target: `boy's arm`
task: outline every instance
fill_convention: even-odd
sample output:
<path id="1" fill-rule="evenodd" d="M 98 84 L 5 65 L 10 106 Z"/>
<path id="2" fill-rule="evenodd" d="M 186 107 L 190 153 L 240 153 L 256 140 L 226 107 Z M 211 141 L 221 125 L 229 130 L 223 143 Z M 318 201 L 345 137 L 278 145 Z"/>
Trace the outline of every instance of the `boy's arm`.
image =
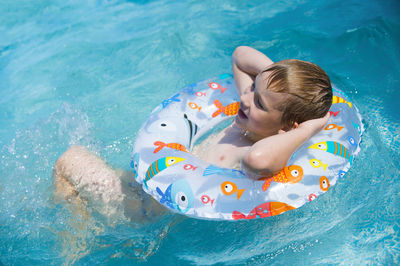
<path id="1" fill-rule="evenodd" d="M 242 95 L 246 89 L 249 89 L 252 85 L 256 76 L 263 70 L 265 69 L 274 62 L 264 54 L 257 50 L 247 46 L 238 46 L 232 55 L 232 66 L 235 83 L 238 90 L 238 94 Z"/>
<path id="2" fill-rule="evenodd" d="M 285 132 L 265 138 L 255 143 L 243 159 L 243 167 L 247 175 L 248 176 L 253 179 L 257 179 L 276 172 L 285 167 L 291 156 L 298 147 L 322 129 L 328 121 L 330 116 L 329 113 L 322 118 L 315 119 L 306 121 L 302 123 L 296 128 L 289 131 Z"/>

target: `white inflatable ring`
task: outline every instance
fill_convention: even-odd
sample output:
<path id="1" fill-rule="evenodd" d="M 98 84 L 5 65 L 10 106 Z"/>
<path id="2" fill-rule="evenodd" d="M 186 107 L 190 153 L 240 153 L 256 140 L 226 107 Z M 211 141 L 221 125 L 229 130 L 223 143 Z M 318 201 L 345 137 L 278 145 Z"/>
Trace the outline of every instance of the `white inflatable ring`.
<path id="1" fill-rule="evenodd" d="M 323 194 L 341 178 L 349 169 L 353 159 L 360 149 L 359 145 L 363 129 L 361 118 L 356 107 L 352 104 L 344 93 L 335 88 L 331 110 L 331 117 L 324 130 L 317 134 L 295 152 L 284 169 L 270 177 L 256 181 L 251 180 L 238 170 L 222 168 L 200 160 L 190 153 L 194 143 L 198 138 L 206 136 L 218 124 L 235 116 L 239 105 L 235 86 L 231 75 L 225 74 L 217 78 L 196 83 L 185 88 L 156 107 L 138 133 L 132 154 L 131 165 L 135 174 L 136 181 L 143 184 L 143 189 L 161 203 L 172 210 L 189 216 L 208 219 L 220 219 L 229 220 L 263 218 L 279 214 L 299 207 Z"/>

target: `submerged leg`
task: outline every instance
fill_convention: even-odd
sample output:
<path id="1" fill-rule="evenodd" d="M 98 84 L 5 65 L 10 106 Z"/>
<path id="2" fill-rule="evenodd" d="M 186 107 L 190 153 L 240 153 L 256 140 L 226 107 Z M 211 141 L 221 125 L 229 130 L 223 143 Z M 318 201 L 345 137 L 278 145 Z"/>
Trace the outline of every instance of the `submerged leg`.
<path id="1" fill-rule="evenodd" d="M 166 213 L 167 209 L 149 195 L 144 192 L 140 184 L 135 181 L 133 173 L 131 172 L 121 170 L 117 170 L 117 172 L 120 177 L 122 184 L 122 190 L 125 197 L 123 201 L 124 207 L 125 216 L 133 221 L 137 221 L 146 222 L 154 221 L 162 215 Z M 139 206 L 136 201 L 140 201 L 141 203 Z"/>
<path id="2" fill-rule="evenodd" d="M 164 207 L 154 200 L 143 191 L 138 184 L 134 184 L 134 179 L 131 173 L 124 171 L 115 171 L 106 164 L 105 162 L 82 146 L 73 146 L 60 156 L 54 167 L 55 188 L 56 194 L 60 195 L 70 202 L 84 206 L 88 202 L 96 208 L 99 212 L 107 217 L 117 217 L 130 220 L 133 222 L 145 222 L 165 212 Z"/>
<path id="3" fill-rule="evenodd" d="M 61 188 L 60 184 L 56 184 L 56 188 L 58 188 L 69 194 L 74 193 L 81 196 L 91 197 L 106 204 L 110 202 L 120 202 L 123 200 L 123 196 L 121 192 L 121 183 L 115 172 L 109 167 L 97 156 L 88 151 L 86 148 L 79 146 L 73 146 L 66 151 L 57 161 L 54 167 L 54 172 L 55 182 L 59 182 L 63 177 L 72 187 L 69 186 L 64 183 L 65 187 Z"/>

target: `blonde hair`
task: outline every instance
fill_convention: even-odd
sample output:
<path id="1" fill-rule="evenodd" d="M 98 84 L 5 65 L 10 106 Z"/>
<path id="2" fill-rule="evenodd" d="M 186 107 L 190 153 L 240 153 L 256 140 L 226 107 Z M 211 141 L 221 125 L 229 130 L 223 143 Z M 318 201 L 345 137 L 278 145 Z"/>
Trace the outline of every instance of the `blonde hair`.
<path id="1" fill-rule="evenodd" d="M 299 123 L 312 119 L 323 117 L 328 111 L 332 103 L 332 89 L 330 80 L 327 74 L 317 65 L 310 62 L 292 59 L 277 62 L 271 65 L 261 73 L 270 72 L 267 81 L 267 89 L 275 92 L 288 94 L 288 99 L 277 108 L 283 112 L 282 123 L 285 127 L 291 128 L 295 122 Z"/>

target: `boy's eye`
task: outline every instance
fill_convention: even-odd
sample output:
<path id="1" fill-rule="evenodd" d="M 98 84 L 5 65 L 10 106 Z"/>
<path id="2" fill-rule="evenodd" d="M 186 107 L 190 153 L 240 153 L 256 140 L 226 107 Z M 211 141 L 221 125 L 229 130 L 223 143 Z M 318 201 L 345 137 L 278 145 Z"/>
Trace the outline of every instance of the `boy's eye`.
<path id="1" fill-rule="evenodd" d="M 260 99 L 258 97 L 257 101 L 258 107 L 259 105 L 262 109 L 262 105 Z"/>
<path id="2" fill-rule="evenodd" d="M 255 96 L 255 100 L 256 106 L 260 108 L 261 109 L 266 111 L 266 109 L 261 102 L 260 98 L 259 96 Z"/>

